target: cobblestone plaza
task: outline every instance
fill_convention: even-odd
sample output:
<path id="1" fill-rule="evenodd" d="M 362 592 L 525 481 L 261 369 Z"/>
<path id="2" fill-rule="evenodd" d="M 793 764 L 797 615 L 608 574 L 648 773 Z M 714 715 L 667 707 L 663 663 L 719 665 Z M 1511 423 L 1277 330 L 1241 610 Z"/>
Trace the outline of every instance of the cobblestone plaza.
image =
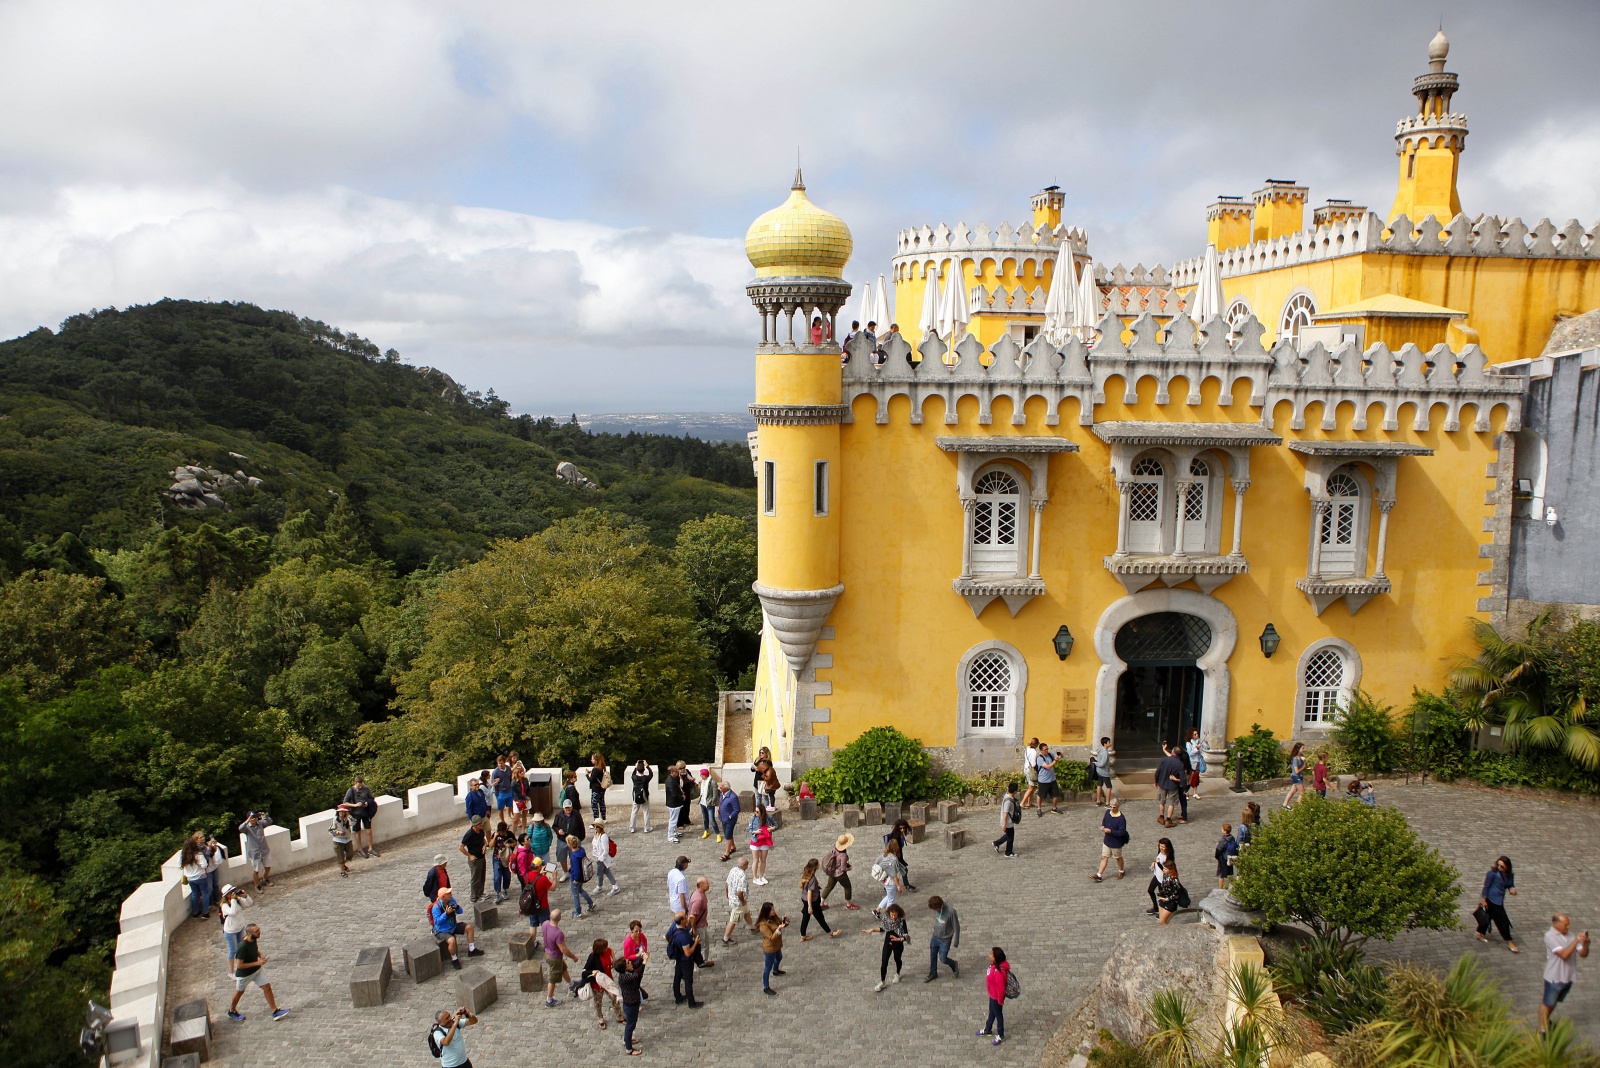
<path id="1" fill-rule="evenodd" d="M 808 857 L 822 857 L 841 828 L 837 819 L 790 823 L 777 834 L 766 887 L 752 887 L 752 901 L 773 900 L 790 918 L 778 998 L 761 997 L 759 941 L 742 932 L 735 947 L 713 944 L 714 968 L 698 972 L 695 990 L 707 1007 L 697 1013 L 674 1005 L 660 936 L 669 921 L 664 874 L 680 852 L 692 858 L 687 874 L 712 880 L 713 919 L 722 915 L 724 865 L 698 828 L 677 847 L 660 831 L 630 835 L 617 819 L 621 895 L 599 898 L 598 912 L 562 922 L 580 962 L 593 938 L 605 937 L 618 949 L 630 919 L 643 919 L 654 953 L 637 1037 L 648 1060 L 680 1064 L 711 1059 L 828 1065 L 1035 1065 L 1048 1038 L 1096 981 L 1119 931 L 1156 922 L 1145 914 L 1148 858 L 1158 836 L 1173 838 L 1185 882 L 1198 897 L 1214 884 L 1212 850 L 1221 822 L 1237 820 L 1239 798 L 1215 794 L 1191 804 L 1191 823 L 1165 832 L 1156 826 L 1154 801 L 1130 801 L 1129 876 L 1095 886 L 1088 877 L 1098 856 L 1098 808 L 1080 802 L 1041 819 L 1026 815 L 1014 860 L 1002 860 L 987 846 L 999 814 L 992 806 L 963 813 L 972 845 L 952 854 L 934 835 L 907 851 L 916 894 L 906 894 L 911 930 L 903 982 L 875 995 L 882 936 L 865 934 L 877 896 L 867 875 L 881 828 L 860 828 L 852 857 L 860 912 L 847 912 L 836 890 L 827 917 L 846 937 L 800 942 L 797 874 Z M 430 1064 L 425 1034 L 432 1011 L 459 1003 L 452 971 L 417 987 L 403 971 L 400 945 L 426 935 L 420 885 L 434 853 L 446 852 L 458 887 L 468 881 L 454 832 L 431 832 L 389 844 L 378 860 L 357 862 L 346 880 L 330 865 L 276 879 L 253 910 L 278 1003 L 293 1009 L 286 1021 L 272 1024 L 258 991 L 244 995 L 242 1025 L 224 1016 L 231 990 L 221 935 L 214 923 L 188 922 L 174 935 L 168 1006 L 205 996 L 214 1019 L 213 1063 L 229 1066 Z M 1369 948 L 1376 958 L 1413 958 L 1444 970 L 1463 952 L 1477 956 L 1512 998 L 1518 1018 L 1532 1021 L 1540 992 L 1543 934 L 1553 911 L 1570 912 L 1575 930 L 1600 928 L 1592 887 L 1600 846 L 1600 811 L 1592 806 L 1515 797 L 1466 787 L 1380 783 L 1380 802 L 1395 805 L 1462 873 L 1461 932 L 1412 932 Z M 483 964 L 497 975 L 499 999 L 466 1034 L 474 1064 L 613 1063 L 622 1056 L 620 1025 L 599 1033 L 591 1006 L 564 998 L 559 1008 L 545 1009 L 542 995 L 522 994 L 506 941 L 523 923 L 512 900 L 502 906 L 502 927 L 480 936 Z M 1516 861 L 1519 895 L 1507 901 L 1522 954 L 1473 941 L 1469 920 L 1485 869 L 1502 852 Z M 1007 1004 L 1007 1042 L 996 1050 L 973 1036 L 985 1014 L 981 963 L 992 944 L 1005 948 L 1026 988 L 1022 998 Z M 940 894 L 961 912 L 961 977 L 925 984 L 930 894 Z M 359 949 L 388 945 L 397 971 L 381 1008 L 352 1008 L 347 978 Z M 1577 982 L 1562 1011 L 1587 1042 L 1600 1044 L 1600 963 L 1580 962 Z M 550 902 L 571 914 L 568 889 L 558 884 Z"/>

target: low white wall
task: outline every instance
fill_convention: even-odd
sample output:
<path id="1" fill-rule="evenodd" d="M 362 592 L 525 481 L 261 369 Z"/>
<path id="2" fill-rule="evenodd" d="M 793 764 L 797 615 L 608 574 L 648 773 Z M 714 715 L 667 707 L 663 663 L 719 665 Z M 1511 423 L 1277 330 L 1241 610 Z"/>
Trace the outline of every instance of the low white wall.
<path id="1" fill-rule="evenodd" d="M 133 1063 L 141 1068 L 159 1068 L 170 936 L 191 915 L 186 889 L 182 884 L 178 853 L 162 864 L 159 880 L 141 885 L 122 903 L 110 990 L 110 1006 L 114 1019 L 138 1019 L 142 1052 Z M 465 782 L 477 772 L 460 777 L 457 789 L 439 781 L 409 790 L 406 803 L 393 796 L 379 796 L 373 826 L 374 843 L 382 843 L 463 820 Z M 333 859 L 333 842 L 326 830 L 336 810 L 330 809 L 300 818 L 298 839 L 288 827 L 273 825 L 266 830 L 274 875 Z M 243 856 L 243 836 L 221 872 L 222 883 L 251 883 L 250 864 Z"/>

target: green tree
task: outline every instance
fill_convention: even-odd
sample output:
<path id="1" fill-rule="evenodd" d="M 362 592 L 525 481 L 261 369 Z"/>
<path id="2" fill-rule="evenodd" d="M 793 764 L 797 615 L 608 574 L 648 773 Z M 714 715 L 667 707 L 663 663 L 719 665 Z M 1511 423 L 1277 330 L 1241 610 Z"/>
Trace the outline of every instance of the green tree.
<path id="1" fill-rule="evenodd" d="M 56 900 L 44 880 L 14 870 L 12 857 L 0 855 L 0 1003 L 7 1007 L 0 1015 L 0 1061 L 26 1067 L 83 1063 L 75 1041 L 88 998 L 104 999 L 108 973 L 102 958 L 76 957 L 62 961 L 63 951 L 76 935 L 66 907 Z"/>
<path id="2" fill-rule="evenodd" d="M 571 761 L 595 749 L 648 757 L 702 754 L 708 748 L 712 700 L 706 648 L 695 631 L 688 587 L 678 570 L 649 545 L 641 531 L 592 510 L 524 540 L 498 544 L 484 559 L 450 574 L 438 586 L 423 648 L 397 682 L 400 717 L 361 728 L 361 748 L 375 756 L 379 781 L 419 781 L 515 746 L 547 765 Z"/>
<path id="3" fill-rule="evenodd" d="M 1248 907 L 1262 910 L 1268 925 L 1296 921 L 1320 935 L 1331 933 L 1342 941 L 1375 937 L 1389 940 L 1401 931 L 1419 928 L 1446 930 L 1456 927 L 1456 902 L 1460 891 L 1458 874 L 1438 853 L 1418 837 L 1398 810 L 1310 797 L 1288 811 L 1279 812 L 1254 830 L 1251 847 L 1239 856 L 1233 894 Z"/>
<path id="4" fill-rule="evenodd" d="M 47 697 L 61 693 L 75 681 L 88 678 L 100 668 L 136 658 L 144 647 L 134 635 L 130 616 L 120 599 L 107 595 L 103 578 L 49 571 L 31 571 L 0 587 L 0 678 L 16 679 L 31 695 Z"/>
<path id="5" fill-rule="evenodd" d="M 1550 663 L 1559 657 L 1551 616 L 1547 611 L 1528 624 L 1522 637 L 1507 637 L 1487 622 L 1474 622 L 1473 634 L 1480 651 L 1473 657 L 1460 660 L 1449 675 L 1453 685 L 1473 696 L 1485 715 L 1504 723 L 1504 744 L 1513 749 L 1551 749 L 1560 751 L 1577 766 L 1590 771 L 1600 767 L 1600 736 L 1587 718 L 1587 702 L 1581 686 L 1566 689 L 1551 684 Z"/>
<path id="6" fill-rule="evenodd" d="M 761 606 L 753 590 L 757 565 L 757 541 L 752 519 L 721 514 L 715 514 L 686 522 L 680 527 L 673 554 L 690 585 L 700 632 L 713 653 L 719 677 L 727 689 L 754 665 L 759 649 L 762 620 Z"/>

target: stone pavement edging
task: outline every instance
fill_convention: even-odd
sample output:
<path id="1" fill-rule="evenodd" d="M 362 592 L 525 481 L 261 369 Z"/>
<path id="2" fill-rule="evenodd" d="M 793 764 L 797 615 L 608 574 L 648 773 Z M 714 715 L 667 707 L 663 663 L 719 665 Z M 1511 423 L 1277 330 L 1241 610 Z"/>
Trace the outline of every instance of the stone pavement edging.
<path id="1" fill-rule="evenodd" d="M 138 886 L 122 904 L 110 986 L 110 1006 L 115 1020 L 133 1019 L 138 1022 L 141 1051 L 137 1059 L 126 1062 L 140 1068 L 159 1068 L 171 934 L 190 915 L 177 852 L 161 865 L 159 880 Z M 473 770 L 457 778 L 456 786 L 436 781 L 409 790 L 406 803 L 391 795 L 378 796 L 373 826 L 373 844 L 385 843 L 462 820 L 466 782 L 479 773 Z M 275 875 L 333 860 L 333 842 L 325 830 L 335 816 L 332 808 L 299 818 L 297 839 L 286 826 L 272 825 L 265 830 Z M 243 835 L 238 850 L 225 861 L 222 882 L 252 880 L 250 863 L 243 855 Z M 559 782 L 562 768 L 534 768 L 529 772 L 553 774 Z"/>

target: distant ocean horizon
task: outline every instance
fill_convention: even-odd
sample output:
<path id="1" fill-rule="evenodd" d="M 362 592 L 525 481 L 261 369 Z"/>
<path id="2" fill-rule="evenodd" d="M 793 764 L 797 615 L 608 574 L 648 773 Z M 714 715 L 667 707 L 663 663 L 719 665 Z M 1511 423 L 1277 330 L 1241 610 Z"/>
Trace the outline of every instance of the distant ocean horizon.
<path id="1" fill-rule="evenodd" d="M 559 423 L 574 419 L 587 430 L 594 433 L 623 433 L 634 432 L 693 437 L 711 441 L 745 441 L 748 433 L 757 428 L 753 417 L 747 410 L 740 412 L 635 413 L 568 413 L 552 415 Z"/>

